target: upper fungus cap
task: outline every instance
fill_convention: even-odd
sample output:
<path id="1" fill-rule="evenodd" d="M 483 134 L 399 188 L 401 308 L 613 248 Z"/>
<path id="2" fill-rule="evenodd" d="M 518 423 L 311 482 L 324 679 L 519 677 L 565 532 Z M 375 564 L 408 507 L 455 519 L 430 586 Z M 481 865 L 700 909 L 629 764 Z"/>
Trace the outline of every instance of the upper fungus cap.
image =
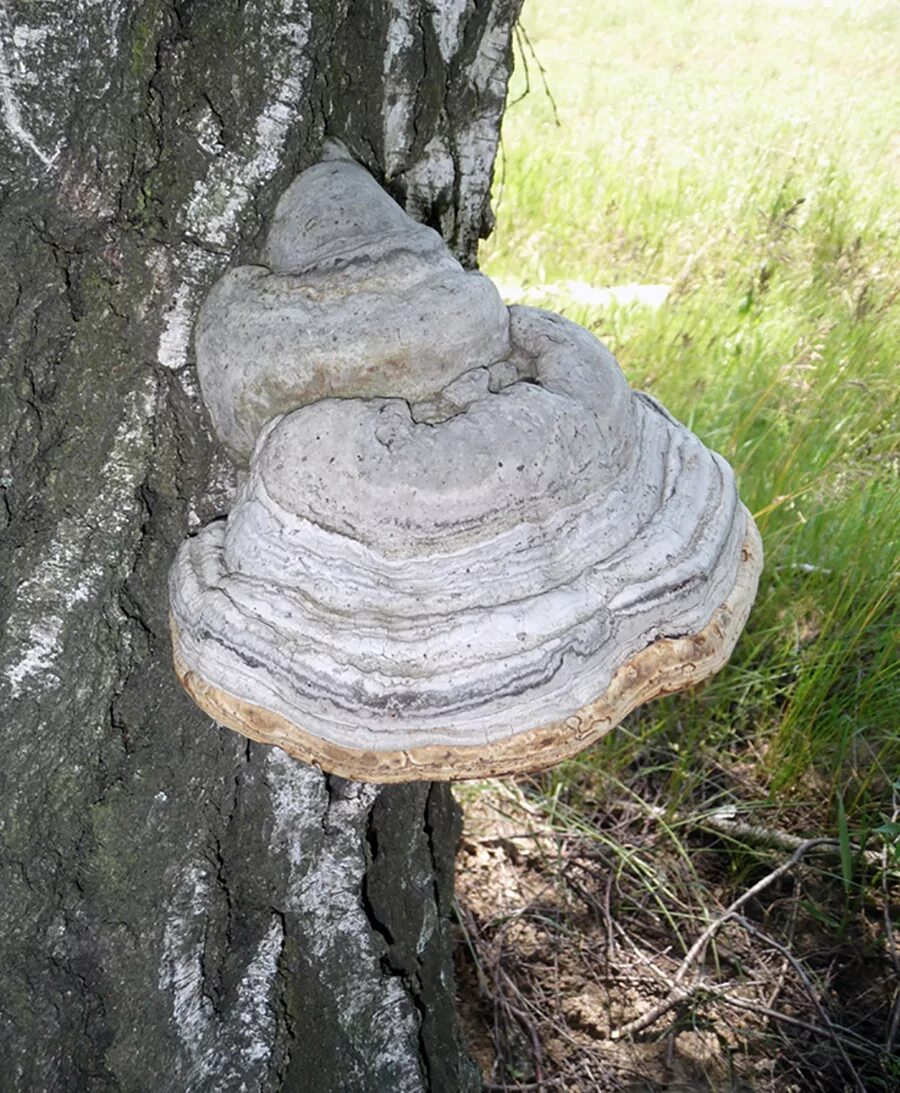
<path id="1" fill-rule="evenodd" d="M 509 350 L 507 309 L 493 284 L 480 273 L 465 271 L 434 230 L 411 220 L 363 168 L 348 160 L 326 160 L 302 173 L 280 199 L 259 266 L 233 268 L 216 283 L 200 311 L 196 339 L 198 373 L 203 396 L 220 439 L 236 461 L 245 464 L 262 427 L 279 412 L 329 397 L 365 398 L 388 394 L 417 403 L 431 399 L 465 369 L 504 358 Z"/>
<path id="2" fill-rule="evenodd" d="M 318 284 L 317 317 L 341 313 L 362 283 L 394 325 L 397 341 L 410 348 L 403 370 L 370 372 L 365 334 L 348 327 L 329 351 L 343 366 L 343 397 L 288 379 L 308 376 L 313 335 L 276 363 L 282 385 L 256 417 L 238 414 L 247 433 L 259 422 L 248 475 L 229 518 L 210 525 L 182 546 L 172 570 L 170 586 L 176 668 L 186 688 L 218 721 L 346 777 L 376 781 L 477 777 L 543 767 L 583 749 L 644 700 L 696 683 L 725 663 L 750 611 L 762 558 L 758 533 L 737 495 L 730 467 L 649 397 L 631 390 L 610 353 L 589 332 L 558 316 L 525 308 L 471 309 L 446 328 L 395 288 L 406 260 L 416 270 L 409 291 L 430 293 L 451 257 L 433 233 L 410 220 L 360 168 L 345 161 L 322 164 L 302 174 L 281 201 L 264 255 L 292 273 L 282 275 L 285 297 L 297 292 L 297 282 Z M 271 367 L 265 339 L 251 379 L 234 380 L 231 391 L 243 390 Z M 211 296 L 222 327 L 234 328 L 219 284 Z M 213 409 L 214 421 L 228 444 L 235 419 Z M 294 319 L 274 308 L 266 322 L 289 329 Z M 206 341 L 206 376 L 224 367 Z M 418 381 L 422 348 L 428 344 L 427 383 Z M 381 329 L 370 332 L 376 359 L 386 341 Z M 222 279 L 236 285 L 243 270 Z"/>

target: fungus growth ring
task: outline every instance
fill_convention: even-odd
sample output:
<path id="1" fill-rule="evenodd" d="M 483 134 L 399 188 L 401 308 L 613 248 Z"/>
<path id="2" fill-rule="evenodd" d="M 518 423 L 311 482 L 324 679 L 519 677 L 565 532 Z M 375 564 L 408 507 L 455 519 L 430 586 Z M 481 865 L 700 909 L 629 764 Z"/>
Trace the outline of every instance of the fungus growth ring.
<path id="1" fill-rule="evenodd" d="M 757 529 L 738 498 L 731 468 L 650 397 L 630 389 L 614 359 L 590 333 L 556 314 L 505 305 L 487 277 L 463 270 L 436 233 L 410 219 L 363 168 L 341 155 L 304 171 L 282 197 L 259 265 L 231 270 L 215 285 L 201 311 L 196 340 L 203 397 L 222 443 L 247 473 L 232 512 L 182 544 L 170 574 L 171 626 L 177 674 L 196 702 L 220 723 L 347 778 L 380 782 L 481 777 L 546 767 L 588 746 L 643 701 L 698 683 L 726 662 L 749 614 L 763 557 Z"/>

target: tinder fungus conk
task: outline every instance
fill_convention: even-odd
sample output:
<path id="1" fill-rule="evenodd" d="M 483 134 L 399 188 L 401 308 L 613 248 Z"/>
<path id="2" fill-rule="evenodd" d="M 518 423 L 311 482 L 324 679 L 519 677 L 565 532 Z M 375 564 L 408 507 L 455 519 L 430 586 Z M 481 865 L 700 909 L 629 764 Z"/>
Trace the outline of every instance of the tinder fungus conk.
<path id="1" fill-rule="evenodd" d="M 557 315 L 522 307 L 505 308 L 488 279 L 463 270 L 435 232 L 412 221 L 359 165 L 335 158 L 305 171 L 282 197 L 259 265 L 230 271 L 213 289 L 200 315 L 197 350 L 203 396 L 223 444 L 249 471 L 231 514 L 184 543 L 169 579 L 177 675 L 195 700 L 219 722 L 345 777 L 379 782 L 477 777 L 541 768 L 574 754 L 608 731 L 639 703 L 696 683 L 725 664 L 753 601 L 762 557 L 759 535 L 737 495 L 730 467 L 648 396 L 631 390 L 611 354 L 585 330 Z"/>

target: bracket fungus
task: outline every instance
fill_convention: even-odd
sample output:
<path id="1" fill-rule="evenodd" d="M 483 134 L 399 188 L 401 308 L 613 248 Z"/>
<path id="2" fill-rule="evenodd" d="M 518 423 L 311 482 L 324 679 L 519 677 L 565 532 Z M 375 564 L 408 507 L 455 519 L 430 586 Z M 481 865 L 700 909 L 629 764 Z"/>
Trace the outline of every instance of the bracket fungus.
<path id="1" fill-rule="evenodd" d="M 377 782 L 478 777 L 542 768 L 586 748 L 643 701 L 698 683 L 725 663 L 749 614 L 763 557 L 757 529 L 738 499 L 731 468 L 649 396 L 631 390 L 613 357 L 590 333 L 558 315 L 523 307 L 505 307 L 489 279 L 463 269 L 434 231 L 411 220 L 362 167 L 336 153 L 299 175 L 280 200 L 259 265 L 230 270 L 211 291 L 198 318 L 197 359 L 203 396 L 222 444 L 247 471 L 231 513 L 183 543 L 170 575 L 171 625 L 177 674 L 197 703 L 220 723 L 344 777 Z"/>

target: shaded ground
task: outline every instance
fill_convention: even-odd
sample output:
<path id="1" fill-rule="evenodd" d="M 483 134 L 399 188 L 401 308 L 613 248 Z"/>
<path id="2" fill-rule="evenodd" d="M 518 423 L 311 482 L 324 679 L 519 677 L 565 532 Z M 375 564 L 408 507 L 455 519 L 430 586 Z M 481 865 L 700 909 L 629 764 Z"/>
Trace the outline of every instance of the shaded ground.
<path id="1" fill-rule="evenodd" d="M 899 891 L 882 883 L 885 902 L 858 904 L 844 890 L 840 876 L 840 848 L 832 844 L 757 847 L 736 852 L 733 838 L 700 825 L 681 824 L 678 837 L 654 807 L 637 800 L 608 804 L 575 830 L 528 802 L 529 784 L 489 784 L 465 802 L 466 818 L 458 865 L 460 996 L 471 1048 L 483 1070 L 486 1090 L 656 1091 L 721 1090 L 778 1092 L 889 1090 L 900 1086 L 898 974 L 889 899 L 897 916 Z M 878 857 L 872 854 L 868 869 L 879 872 Z"/>

